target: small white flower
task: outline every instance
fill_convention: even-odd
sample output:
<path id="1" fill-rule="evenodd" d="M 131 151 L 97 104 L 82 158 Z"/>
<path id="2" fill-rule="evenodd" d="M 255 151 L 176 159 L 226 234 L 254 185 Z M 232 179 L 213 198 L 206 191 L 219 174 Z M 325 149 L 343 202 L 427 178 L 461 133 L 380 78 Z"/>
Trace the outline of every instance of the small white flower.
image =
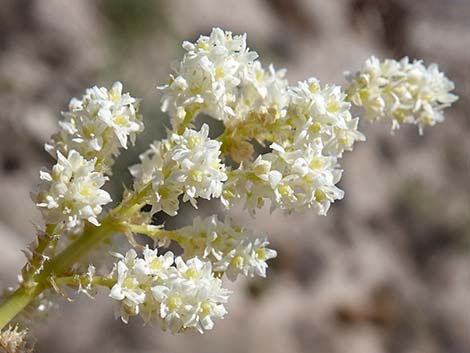
<path id="1" fill-rule="evenodd" d="M 221 143 L 208 137 L 209 129 L 208 124 L 204 124 L 199 132 L 187 128 L 182 136 L 174 135 L 170 138 L 173 142 L 175 146 L 171 152 L 171 158 L 180 167 L 176 170 L 174 170 L 168 178 L 169 183 L 180 184 L 184 185 L 184 194 L 183 201 L 190 200 L 195 208 L 197 203 L 196 198 L 200 197 L 205 199 L 216 198 L 220 197 L 222 189 L 222 182 L 226 180 L 225 167 L 221 162 L 220 157 L 220 151 Z"/>
<path id="2" fill-rule="evenodd" d="M 167 272 L 174 262 L 174 256 L 172 252 L 167 252 L 163 255 L 158 256 L 158 250 L 156 249 L 153 250 L 146 246 L 143 252 L 144 258 L 138 260 L 141 267 L 142 265 L 143 272 L 148 275 L 157 276 L 163 278 L 167 276 Z"/>
<path id="3" fill-rule="evenodd" d="M 195 330 L 202 333 L 213 328 L 215 320 L 222 319 L 226 312 L 223 303 L 227 303 L 229 292 L 221 287 L 221 280 L 213 276 L 210 262 L 203 262 L 197 258 L 193 258 L 185 262 L 180 258 L 175 258 L 176 270 L 172 279 L 168 281 L 166 285 L 153 287 L 152 291 L 156 300 L 161 303 L 160 309 L 161 323 L 162 329 L 176 333 L 191 329 Z"/>
<path id="4" fill-rule="evenodd" d="M 321 153 L 324 149 L 322 139 L 318 137 L 308 144 L 291 145 L 287 143 L 285 147 L 275 143 L 271 144 L 272 152 L 261 155 L 251 164 L 247 163 L 233 173 L 229 181 L 225 185 L 222 200 L 226 206 L 230 207 L 238 200 L 243 200 L 245 208 L 253 215 L 259 207 L 263 206 L 268 199 L 271 203 L 271 210 L 280 209 L 290 212 L 313 208 L 321 215 L 326 215 L 331 203 L 343 198 L 343 191 L 335 186 L 340 181 L 342 170 L 338 168 L 337 157 L 325 156 Z"/>
<path id="5" fill-rule="evenodd" d="M 51 171 L 41 171 L 40 176 L 42 183 L 38 192 L 33 197 L 38 207 L 41 211 L 46 224 L 54 224 L 63 223 L 69 231 L 79 231 L 83 225 L 83 221 L 86 220 L 96 225 L 100 225 L 96 217 L 102 212 L 102 206 L 112 201 L 111 198 L 107 192 L 101 189 L 107 178 L 100 173 L 95 171 L 95 166 L 96 160 L 89 161 L 84 158 L 75 150 L 71 150 L 67 158 L 58 151 L 57 158 L 57 162 L 53 167 Z"/>
<path id="6" fill-rule="evenodd" d="M 65 120 L 58 122 L 61 128 L 60 132 L 53 136 L 52 142 L 46 145 L 46 149 L 55 157 L 57 151 L 66 154 L 73 149 L 88 159 L 97 158 L 97 170 L 109 173 L 115 157 L 119 154 L 119 148 L 127 148 L 129 138 L 134 144 L 137 133 L 143 131 L 142 117 L 138 112 L 138 101 L 127 93 L 122 94 L 122 86 L 121 82 L 115 82 L 109 90 L 104 87 L 94 87 L 87 89 L 81 100 L 74 98 L 70 101 L 69 110 L 63 114 Z"/>
<path id="7" fill-rule="evenodd" d="M 225 32 L 218 28 L 214 28 L 209 36 L 201 36 L 196 43 L 184 42 L 183 47 L 187 52 L 173 75 L 171 75 L 168 85 L 159 88 L 163 90 L 162 105 L 162 110 L 169 113 L 172 119 L 173 126 L 177 127 L 187 118 L 193 119 L 197 113 L 203 112 L 219 120 L 225 120 L 235 116 L 232 107 L 233 100 L 236 96 L 238 87 L 244 74 L 245 68 L 257 58 L 257 54 L 249 50 L 246 45 L 246 35 L 237 35 L 233 36 L 231 32 Z"/>
<path id="8" fill-rule="evenodd" d="M 277 252 L 275 250 L 265 247 L 270 243 L 264 238 L 257 238 L 251 239 L 247 237 L 241 240 L 231 253 L 226 255 L 223 260 L 228 262 L 226 273 L 228 278 L 234 281 L 240 273 L 245 276 L 252 277 L 255 275 L 262 277 L 266 277 L 266 272 L 268 265 L 266 261 L 277 256 Z"/>
<path id="9" fill-rule="evenodd" d="M 127 323 L 130 316 L 139 314 L 141 305 L 146 301 L 146 293 L 145 286 L 148 286 L 150 281 L 149 277 L 143 272 L 141 267 L 136 265 L 138 259 L 135 251 L 132 249 L 127 252 L 125 256 L 121 256 L 121 260 L 116 264 L 114 272 L 117 277 L 116 284 L 111 288 L 110 297 L 114 299 L 122 302 L 119 314 L 123 321 Z"/>
<path id="10" fill-rule="evenodd" d="M 276 257 L 276 251 L 271 249 L 267 248 L 268 242 L 265 236 L 234 225 L 227 219 L 223 222 L 218 220 L 216 216 L 212 216 L 204 219 L 197 217 L 193 220 L 193 225 L 182 228 L 178 231 L 183 237 L 180 242 L 186 258 L 197 257 L 210 260 L 213 265 L 213 270 L 217 272 L 226 273 L 230 280 L 235 280 L 239 274 L 251 277 L 255 275 L 265 277 L 267 265 L 266 261 L 272 258 Z"/>
<path id="11" fill-rule="evenodd" d="M 113 130 L 122 148 L 127 148 L 128 142 L 128 137 L 129 135 L 133 144 L 135 141 L 136 134 L 143 130 L 143 124 L 136 110 L 136 99 L 131 97 L 128 93 L 122 95 L 122 85 L 119 81 L 113 84 L 113 85 L 102 105 L 98 112 L 98 116 L 107 126 Z"/>
<path id="12" fill-rule="evenodd" d="M 291 101 L 289 105 L 289 118 L 294 129 L 291 139 L 292 143 L 298 146 L 302 144 L 306 145 L 313 142 L 316 138 L 321 138 L 323 142 L 323 149 L 322 153 L 327 156 L 341 157 L 343 152 L 352 149 L 353 144 L 357 141 L 362 141 L 366 138 L 357 130 L 358 122 L 358 118 L 353 119 L 350 112 L 351 104 L 345 100 L 346 96 L 339 86 L 331 86 L 327 85 L 322 87 L 317 79 L 311 78 L 306 81 L 298 82 L 297 86 L 290 87 L 290 91 Z"/>
<path id="13" fill-rule="evenodd" d="M 157 256 L 157 251 L 146 248 L 144 252 L 144 258 L 138 258 L 134 250 L 130 250 L 125 256 L 121 256 L 115 267 L 116 284 L 111 289 L 110 297 L 120 302 L 119 314 L 124 322 L 128 321 L 129 316 L 136 315 L 141 315 L 146 322 L 158 322 L 163 330 L 169 330 L 173 333 L 177 333 L 192 330 L 202 333 L 206 330 L 212 329 L 216 320 L 221 319 L 227 313 L 223 304 L 227 302 L 230 292 L 222 288 L 222 280 L 213 276 L 211 262 L 205 262 L 195 257 L 185 262 L 178 256 L 175 260 L 173 253 L 169 252 L 162 256 Z"/>
<path id="14" fill-rule="evenodd" d="M 387 59 L 381 62 L 376 57 L 371 57 L 365 63 L 362 69 L 354 75 L 349 75 L 350 85 L 348 89 L 349 99 L 355 104 L 362 107 L 365 112 L 365 118 L 372 121 L 377 120 L 388 120 L 392 122 L 392 129 L 399 128 L 400 123 L 409 123 L 418 125 L 420 133 L 426 124 L 432 126 L 444 120 L 442 110 L 456 101 L 459 97 L 449 92 L 454 89 L 454 83 L 447 78 L 438 68 L 435 63 L 426 68 L 421 61 L 416 60 L 412 62 L 406 57 L 398 61 Z"/>
<path id="15" fill-rule="evenodd" d="M 178 196 L 183 195 L 183 202 L 190 201 L 193 206 L 197 208 L 197 198 L 211 199 L 220 197 L 223 183 L 227 178 L 225 167 L 220 158 L 220 153 L 221 142 L 209 138 L 209 126 L 205 123 L 199 131 L 186 129 L 183 135 L 172 133 L 167 140 L 153 144 L 148 151 L 140 156 L 141 161 L 139 165 L 133 166 L 130 170 L 135 179 L 135 187 L 138 188 L 151 181 L 154 194 L 150 201 L 153 207 L 152 213 L 162 210 L 168 214 L 174 216 L 179 208 Z"/>

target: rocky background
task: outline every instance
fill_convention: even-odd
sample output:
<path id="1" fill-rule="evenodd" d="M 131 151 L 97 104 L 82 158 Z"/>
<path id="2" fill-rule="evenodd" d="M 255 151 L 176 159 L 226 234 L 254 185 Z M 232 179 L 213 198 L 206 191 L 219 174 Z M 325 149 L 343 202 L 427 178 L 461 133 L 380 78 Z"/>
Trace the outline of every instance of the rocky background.
<path id="1" fill-rule="evenodd" d="M 176 353 L 264 353 L 383 353 L 470 353 L 470 43 L 470 0 L 206 0 L 190 1 L 138 0 L 1 0 L 0 5 L 0 253 L 0 284 L 5 288 L 14 284 L 24 258 L 21 252 L 33 238 L 35 225 L 41 220 L 28 195 L 38 181 L 38 169 L 52 161 L 41 147 L 55 129 L 58 120 L 69 99 L 93 84 L 107 85 L 119 79 L 134 96 L 142 97 L 147 128 L 138 145 L 120 158 L 110 189 L 116 199 L 129 178 L 126 168 L 151 140 L 162 137 L 169 120 L 159 112 L 159 94 L 154 87 L 166 81 L 170 63 L 182 57 L 181 41 L 207 33 L 216 25 L 237 33 L 247 32 L 250 47 L 258 51 L 264 63 L 273 62 L 279 67 L 286 67 L 291 82 L 313 75 L 326 82 L 344 84 L 343 70 L 357 70 L 368 56 L 423 58 L 427 64 L 434 61 L 455 81 L 460 100 L 447 113 L 446 123 L 427 130 L 421 138 L 414 127 L 404 127 L 391 137 L 388 126 L 361 124 L 368 141 L 359 145 L 342 160 L 345 171 L 341 186 L 347 192 L 344 200 L 334 205 L 327 218 L 308 213 L 290 216 L 262 212 L 255 220 L 236 210 L 231 215 L 241 223 L 268 233 L 280 256 L 271 265 L 268 279 L 238 282 L 229 304 L 229 315 L 207 334 L 173 336 L 153 327 L 143 327 L 138 317 L 127 326 L 113 318 L 113 304 L 103 292 L 94 301 L 82 296 L 71 303 L 59 300 L 60 310 L 51 311 L 48 318 L 36 325 L 37 352 Z M 219 212 L 215 205 L 207 204 L 203 212 Z"/>

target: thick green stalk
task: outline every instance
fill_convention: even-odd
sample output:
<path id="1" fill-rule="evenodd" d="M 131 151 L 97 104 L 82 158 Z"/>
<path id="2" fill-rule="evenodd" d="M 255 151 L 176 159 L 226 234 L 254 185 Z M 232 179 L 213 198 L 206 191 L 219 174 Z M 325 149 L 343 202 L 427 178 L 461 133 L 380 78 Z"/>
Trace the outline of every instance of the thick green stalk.
<path id="1" fill-rule="evenodd" d="M 88 225 L 82 235 L 62 252 L 46 264 L 43 269 L 35 278 L 34 285 L 30 287 L 21 286 L 0 304 L 0 330 L 2 329 L 43 291 L 50 286 L 49 279 L 51 276 L 60 275 L 68 270 L 88 251 L 114 232 L 120 230 L 120 223 L 118 219 L 112 216 L 112 214 L 108 214 L 102 221 L 99 227 Z"/>
<path id="2" fill-rule="evenodd" d="M 178 230 L 165 230 L 160 227 L 151 225 L 127 224 L 125 224 L 126 228 L 130 230 L 133 233 L 138 233 L 146 235 L 151 238 L 156 239 L 162 238 L 166 237 L 174 241 L 179 242 L 185 239 L 178 234 Z"/>
<path id="3" fill-rule="evenodd" d="M 43 291 L 43 287 L 38 285 L 32 288 L 28 288 L 21 286 L 12 294 L 3 301 L 0 306 L 0 331 L 20 312 L 38 295 Z"/>
<path id="4" fill-rule="evenodd" d="M 42 282 L 52 275 L 60 275 L 78 261 L 82 256 L 112 233 L 120 230 L 121 224 L 118 218 L 114 218 L 111 214 L 103 218 L 99 227 L 88 224 L 84 232 L 84 234 L 62 252 L 45 265 L 44 270 L 40 272 L 36 279 L 37 282 Z"/>
<path id="5" fill-rule="evenodd" d="M 17 315 L 25 308 L 40 294 L 46 289 L 51 287 L 50 279 L 54 276 L 60 276 L 66 274 L 80 258 L 94 247 L 113 233 L 126 230 L 126 221 L 133 215 L 138 212 L 145 203 L 145 199 L 151 186 L 151 182 L 141 188 L 141 190 L 123 201 L 119 206 L 112 210 L 101 220 L 101 224 L 97 227 L 90 224 L 86 225 L 83 233 L 76 241 L 69 245 L 66 249 L 46 263 L 40 273 L 35 276 L 33 281 L 27 285 L 23 284 L 13 293 L 0 303 L 0 331 Z M 51 226 L 48 226 L 48 232 L 52 231 Z"/>
<path id="6" fill-rule="evenodd" d="M 76 262 L 85 254 L 102 241 L 115 232 L 124 231 L 125 225 L 125 221 L 139 210 L 145 203 L 144 199 L 151 185 L 147 184 L 140 191 L 124 201 L 117 207 L 106 215 L 101 221 L 101 225 L 97 227 L 91 224 L 87 224 L 83 233 L 80 237 L 59 254 L 52 258 L 34 278 L 33 282 L 27 285 L 23 284 L 0 304 L 0 330 L 2 330 L 7 324 L 36 298 L 40 294 L 46 289 L 51 287 L 50 278 L 53 276 L 60 276 L 69 271 Z"/>

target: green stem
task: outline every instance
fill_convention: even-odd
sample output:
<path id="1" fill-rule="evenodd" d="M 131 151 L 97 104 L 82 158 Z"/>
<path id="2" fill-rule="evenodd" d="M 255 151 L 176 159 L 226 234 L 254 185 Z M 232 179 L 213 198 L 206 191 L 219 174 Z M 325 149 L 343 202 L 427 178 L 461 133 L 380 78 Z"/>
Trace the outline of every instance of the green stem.
<path id="1" fill-rule="evenodd" d="M 103 218 L 99 227 L 87 224 L 84 234 L 62 252 L 45 265 L 44 269 L 39 274 L 36 278 L 36 282 L 42 282 L 52 275 L 59 275 L 66 271 L 82 257 L 88 251 L 107 237 L 114 232 L 119 231 L 122 227 L 118 219 L 116 219 L 110 214 Z"/>
<path id="2" fill-rule="evenodd" d="M 195 108 L 194 106 L 191 110 L 187 111 L 182 123 L 179 125 L 176 132 L 180 135 L 182 135 L 187 127 L 189 126 L 192 121 L 194 117 L 194 114 L 198 111 L 199 107 L 197 105 Z"/>
<path id="3" fill-rule="evenodd" d="M 43 288 L 39 285 L 32 288 L 20 287 L 12 294 L 8 297 L 1 303 L 0 308 L 0 331 L 20 312 L 38 295 L 42 292 Z"/>
<path id="4" fill-rule="evenodd" d="M 34 276 L 37 269 L 41 267 L 41 265 L 44 260 L 44 254 L 48 248 L 53 251 L 53 247 L 56 243 L 57 239 L 54 235 L 58 227 L 57 225 L 53 224 L 48 224 L 47 223 L 45 233 L 39 232 L 37 239 L 37 243 L 36 247 L 32 251 L 32 256 L 29 262 L 23 267 L 22 272 L 23 282 L 26 287 L 31 286 L 31 283 L 34 282 Z"/>
<path id="5" fill-rule="evenodd" d="M 70 245 L 62 252 L 47 263 L 45 265 L 43 269 L 34 279 L 35 285 L 29 288 L 21 286 L 11 295 L 0 304 L 0 330 L 4 328 L 9 322 L 29 304 L 43 291 L 50 286 L 49 282 L 49 278 L 55 275 L 59 275 L 65 272 L 83 256 L 87 252 L 96 245 L 114 232 L 119 230 L 121 226 L 117 219 L 109 213 L 102 221 L 99 227 L 87 224 L 85 231 L 77 240 Z"/>
<path id="6" fill-rule="evenodd" d="M 80 237 L 59 254 L 46 263 L 40 273 L 35 276 L 32 284 L 22 285 L 13 293 L 0 303 L 0 331 L 17 315 L 41 293 L 46 289 L 50 287 L 50 278 L 53 276 L 60 276 L 67 272 L 81 257 L 102 241 L 115 232 L 125 231 L 125 221 L 134 214 L 139 211 L 151 185 L 149 184 L 144 186 L 141 190 L 122 202 L 118 207 L 108 213 L 101 221 L 101 225 L 97 227 L 87 223 L 83 233 Z"/>
<path id="7" fill-rule="evenodd" d="M 184 238 L 178 234 L 178 230 L 165 230 L 158 226 L 150 225 L 128 224 L 124 225 L 133 233 L 137 233 L 146 235 L 151 238 L 163 238 L 165 237 L 177 242 L 181 242 Z"/>

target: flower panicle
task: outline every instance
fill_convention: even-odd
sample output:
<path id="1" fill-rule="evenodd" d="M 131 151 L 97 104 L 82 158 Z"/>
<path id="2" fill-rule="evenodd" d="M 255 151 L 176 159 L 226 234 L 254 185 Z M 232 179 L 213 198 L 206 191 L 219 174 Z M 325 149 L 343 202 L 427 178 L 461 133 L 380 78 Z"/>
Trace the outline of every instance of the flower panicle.
<path id="1" fill-rule="evenodd" d="M 165 85 L 158 87 L 162 91 L 161 110 L 169 114 L 172 128 L 164 139 L 152 143 L 140 157 L 140 162 L 128 168 L 133 178 L 133 189 L 125 191 L 122 203 L 103 217 L 103 208 L 113 200 L 103 186 L 111 178 L 114 161 L 122 150 L 135 143 L 136 137 L 144 128 L 139 108 L 140 100 L 123 91 L 122 83 L 116 82 L 109 88 L 95 86 L 86 90 L 81 99 L 73 98 L 59 125 L 60 129 L 45 147 L 56 161 L 51 169 L 40 171 L 40 185 L 32 197 L 46 224 L 23 271 L 23 287 L 41 286 L 65 295 L 64 285 L 93 297 L 99 284 L 110 289 L 110 297 L 118 302 L 117 316 L 125 322 L 132 316 L 141 316 L 146 323 L 158 323 L 162 329 L 177 333 L 191 331 L 202 333 L 213 328 L 216 321 L 224 317 L 230 292 L 223 288 L 223 279 L 235 280 L 240 276 L 265 278 L 269 261 L 277 256 L 264 235 L 236 225 L 227 217 L 221 221 L 217 216 L 195 217 L 191 225 L 175 230 L 165 230 L 163 226 L 152 224 L 153 216 L 160 211 L 176 217 L 182 203 L 188 202 L 197 210 L 200 200 L 218 199 L 224 208 L 229 209 L 240 203 L 251 216 L 265 206 L 288 213 L 312 210 L 319 215 L 327 215 L 332 204 L 345 196 L 339 185 L 343 172 L 341 158 L 365 137 L 359 130 L 359 119 L 351 113 L 352 104 L 363 108 L 366 121 L 389 120 L 395 130 L 402 123 L 417 124 L 420 130 L 443 120 L 443 110 L 458 99 L 452 92 L 454 84 L 433 64 L 426 68 L 421 61 L 368 59 L 360 71 L 348 78 L 350 83 L 346 90 L 337 85 L 323 84 L 314 77 L 292 84 L 286 79 L 286 70 L 262 65 L 256 52 L 249 50 L 245 35 L 236 35 L 215 27 L 208 36 L 202 36 L 193 43 L 184 41 L 185 54 Z M 122 232 L 127 236 L 132 249 L 118 257 L 111 272 L 108 267 L 103 277 L 96 261 L 86 267 L 63 258 L 69 254 L 77 257 L 104 242 L 112 232 Z M 194 122 L 202 113 L 217 121 L 224 130 L 215 138 L 207 123 L 196 129 Z M 156 249 L 139 245 L 137 232 L 154 240 Z M 178 256 L 171 251 L 162 252 L 172 241 L 177 242 L 183 252 Z M 57 249 L 69 244 L 65 251 L 55 257 Z M 43 300 L 48 291 L 37 296 Z"/>
<path id="2" fill-rule="evenodd" d="M 85 221 L 99 227 L 98 218 L 104 206 L 112 201 L 109 193 L 102 188 L 111 173 L 111 168 L 121 149 L 126 149 L 130 143 L 134 144 L 137 134 L 144 130 L 142 118 L 139 112 L 139 100 L 123 92 L 123 85 L 119 82 L 115 82 L 110 89 L 95 86 L 86 90 L 81 99 L 74 98 L 70 101 L 68 111 L 63 113 L 63 120 L 59 122 L 60 130 L 44 148 L 56 159 L 56 163 L 51 170 L 44 170 L 39 173 L 41 182 L 37 192 L 33 194 L 33 199 L 41 212 L 46 224 L 57 225 L 64 229 L 66 233 L 82 233 Z"/>
<path id="3" fill-rule="evenodd" d="M 143 250 L 143 257 L 138 257 L 136 252 L 132 249 L 122 256 L 115 266 L 114 273 L 116 284 L 111 288 L 110 297 L 120 302 L 117 314 L 124 322 L 128 321 L 130 316 L 139 315 L 148 323 L 158 323 L 162 329 L 177 333 L 193 330 L 202 333 L 213 328 L 215 321 L 223 318 L 226 313 L 225 304 L 228 299 L 230 292 L 222 287 L 222 281 L 213 274 L 211 262 L 202 260 L 196 257 L 184 261 L 181 257 L 177 257 L 170 251 L 160 256 L 157 249 L 153 250 L 147 247 Z"/>
<path id="4" fill-rule="evenodd" d="M 348 74 L 350 83 L 347 91 L 349 98 L 354 104 L 363 108 L 365 119 L 372 121 L 379 120 L 392 121 L 392 131 L 399 128 L 401 123 L 416 124 L 421 135 L 425 126 L 431 126 L 444 121 L 443 110 L 448 107 L 459 98 L 451 92 L 455 88 L 454 83 L 441 72 L 436 64 L 432 64 L 426 67 L 420 59 L 411 61 L 407 56 L 398 61 L 390 59 L 380 60 L 372 55 L 365 63 L 362 69 L 353 75 Z"/>
<path id="5" fill-rule="evenodd" d="M 87 89 L 81 99 L 73 98 L 69 104 L 68 111 L 63 113 L 63 119 L 59 122 L 60 130 L 46 146 L 46 150 L 56 159 L 59 151 L 66 156 L 71 150 L 75 150 L 86 159 L 96 159 L 96 171 L 106 174 L 110 174 L 114 160 L 119 154 L 122 148 L 127 149 L 129 143 L 134 144 L 138 133 L 142 132 L 144 128 L 141 114 L 139 112 L 139 106 L 140 100 L 134 98 L 128 93 L 123 93 L 123 86 L 121 82 L 115 82 L 110 89 L 96 86 Z"/>

